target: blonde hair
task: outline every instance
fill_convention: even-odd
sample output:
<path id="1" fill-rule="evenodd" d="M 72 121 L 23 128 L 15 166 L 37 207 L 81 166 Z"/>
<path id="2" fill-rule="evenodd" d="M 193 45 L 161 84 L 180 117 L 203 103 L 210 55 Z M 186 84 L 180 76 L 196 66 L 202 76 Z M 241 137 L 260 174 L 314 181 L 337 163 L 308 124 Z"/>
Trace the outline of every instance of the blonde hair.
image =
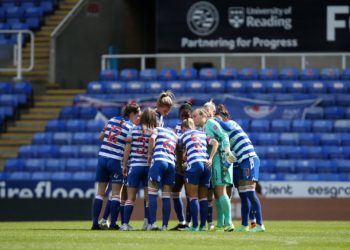
<path id="1" fill-rule="evenodd" d="M 203 106 L 205 108 L 207 108 L 215 114 L 216 112 L 216 107 L 214 101 L 213 103 L 213 99 L 209 100 L 211 101 L 205 103 Z"/>
<path id="2" fill-rule="evenodd" d="M 193 120 L 192 118 L 188 118 L 188 119 L 183 120 L 181 124 L 181 128 L 195 129 L 195 125 Z"/>
<path id="3" fill-rule="evenodd" d="M 196 112 L 201 116 L 203 117 L 203 116 L 209 119 L 210 117 L 211 119 L 211 114 L 204 108 L 198 108 L 194 110 L 193 113 Z"/>
<path id="4" fill-rule="evenodd" d="M 170 108 L 174 105 L 174 101 L 175 97 L 173 93 L 172 92 L 168 90 L 169 91 L 163 91 L 159 96 L 157 100 L 157 106 L 166 106 Z"/>

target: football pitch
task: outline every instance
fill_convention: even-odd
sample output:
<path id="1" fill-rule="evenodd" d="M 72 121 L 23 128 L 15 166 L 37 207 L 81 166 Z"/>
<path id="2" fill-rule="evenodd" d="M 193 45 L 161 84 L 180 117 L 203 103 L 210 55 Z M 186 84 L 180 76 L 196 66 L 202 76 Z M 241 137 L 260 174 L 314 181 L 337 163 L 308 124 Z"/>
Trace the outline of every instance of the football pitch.
<path id="1" fill-rule="evenodd" d="M 165 232 L 157 231 L 131 231 L 127 232 L 115 231 L 90 231 L 90 222 L 85 221 L 81 222 L 73 221 L 68 222 L 0 222 L 0 249 L 4 249 L 8 250 L 13 249 L 86 249 L 139 249 L 185 250 L 186 249 L 197 250 L 253 249 L 350 249 L 350 222 L 346 221 L 266 221 L 265 224 L 267 231 L 263 233 L 213 232 L 180 232 L 169 231 Z M 136 228 L 141 226 L 141 222 L 133 222 L 132 225 Z M 169 226 L 174 226 L 176 222 L 172 222 Z"/>

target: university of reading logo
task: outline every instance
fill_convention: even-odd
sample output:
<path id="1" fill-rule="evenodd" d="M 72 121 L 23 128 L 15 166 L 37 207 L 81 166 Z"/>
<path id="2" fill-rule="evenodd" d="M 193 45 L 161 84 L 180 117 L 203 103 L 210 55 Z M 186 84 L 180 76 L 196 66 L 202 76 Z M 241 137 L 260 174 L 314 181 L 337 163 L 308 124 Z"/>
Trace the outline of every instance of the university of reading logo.
<path id="1" fill-rule="evenodd" d="M 219 23 L 219 15 L 217 10 L 215 6 L 208 2 L 202 1 L 201 1 L 192 5 L 188 11 L 187 16 L 187 23 L 190 30 L 195 34 L 199 36 L 207 36 L 214 32 L 217 28 Z"/>
<path id="2" fill-rule="evenodd" d="M 228 10 L 228 20 L 231 26 L 232 26 L 235 28 L 239 28 L 244 24 L 245 16 L 245 11 L 243 7 L 230 7 Z"/>

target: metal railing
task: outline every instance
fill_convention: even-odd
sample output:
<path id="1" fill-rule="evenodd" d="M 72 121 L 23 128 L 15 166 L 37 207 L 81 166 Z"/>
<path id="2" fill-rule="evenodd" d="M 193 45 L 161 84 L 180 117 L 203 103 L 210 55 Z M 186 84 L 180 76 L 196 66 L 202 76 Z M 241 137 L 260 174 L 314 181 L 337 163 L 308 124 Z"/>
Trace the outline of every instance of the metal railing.
<path id="1" fill-rule="evenodd" d="M 0 30 L 0 33 L 9 34 L 16 34 L 17 32 L 17 44 L 14 45 L 14 66 L 17 66 L 13 68 L 0 68 L 0 72 L 17 72 L 17 76 L 13 79 L 18 80 L 22 80 L 22 73 L 31 71 L 34 67 L 34 54 L 35 46 L 34 48 L 35 37 L 33 32 L 29 30 Z M 23 40 L 24 34 L 28 34 L 30 38 L 30 62 L 29 67 L 25 68 L 23 68 L 22 61 L 22 49 L 24 38 Z"/>
<path id="2" fill-rule="evenodd" d="M 146 60 L 151 58 L 158 59 L 163 58 L 161 59 L 167 58 L 169 59 L 174 58 L 179 60 L 181 69 L 185 68 L 186 66 L 187 59 L 192 58 L 215 58 L 220 59 L 220 67 L 225 69 L 227 59 L 237 57 L 251 57 L 260 58 L 260 66 L 262 69 L 266 68 L 266 63 L 269 57 L 300 57 L 300 68 L 305 70 L 306 66 L 306 57 L 339 57 L 341 64 L 343 70 L 347 67 L 346 58 L 350 57 L 350 53 L 229 53 L 231 54 L 221 53 L 182 54 L 178 54 L 132 54 L 110 55 L 102 55 L 101 62 L 101 69 L 103 70 L 108 68 L 108 61 L 112 59 L 140 59 L 140 66 L 141 70 L 146 69 Z"/>

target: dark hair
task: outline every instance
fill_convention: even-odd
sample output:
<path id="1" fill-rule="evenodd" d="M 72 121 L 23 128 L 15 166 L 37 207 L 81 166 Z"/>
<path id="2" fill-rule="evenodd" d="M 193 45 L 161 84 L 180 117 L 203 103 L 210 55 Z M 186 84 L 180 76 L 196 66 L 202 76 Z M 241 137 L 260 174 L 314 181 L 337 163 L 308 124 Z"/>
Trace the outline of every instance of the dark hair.
<path id="1" fill-rule="evenodd" d="M 229 119 L 230 118 L 230 114 L 226 107 L 225 108 L 224 104 L 219 104 L 217 107 L 216 115 L 218 115 L 222 117 L 223 118 Z"/>
<path id="2" fill-rule="evenodd" d="M 163 91 L 159 96 L 157 100 L 157 106 L 166 106 L 170 108 L 173 106 L 175 97 L 174 98 L 174 94 L 170 91 L 169 90 L 167 91 Z"/>
<path id="3" fill-rule="evenodd" d="M 149 108 L 146 108 L 143 112 L 140 119 L 140 123 L 141 125 L 146 127 L 152 129 L 157 127 L 157 122 L 156 113 L 153 109 Z"/>
<path id="4" fill-rule="evenodd" d="M 124 108 L 123 117 L 128 118 L 131 113 L 135 113 L 135 114 L 139 112 L 140 110 L 140 106 L 136 103 L 131 103 L 127 104 Z"/>

